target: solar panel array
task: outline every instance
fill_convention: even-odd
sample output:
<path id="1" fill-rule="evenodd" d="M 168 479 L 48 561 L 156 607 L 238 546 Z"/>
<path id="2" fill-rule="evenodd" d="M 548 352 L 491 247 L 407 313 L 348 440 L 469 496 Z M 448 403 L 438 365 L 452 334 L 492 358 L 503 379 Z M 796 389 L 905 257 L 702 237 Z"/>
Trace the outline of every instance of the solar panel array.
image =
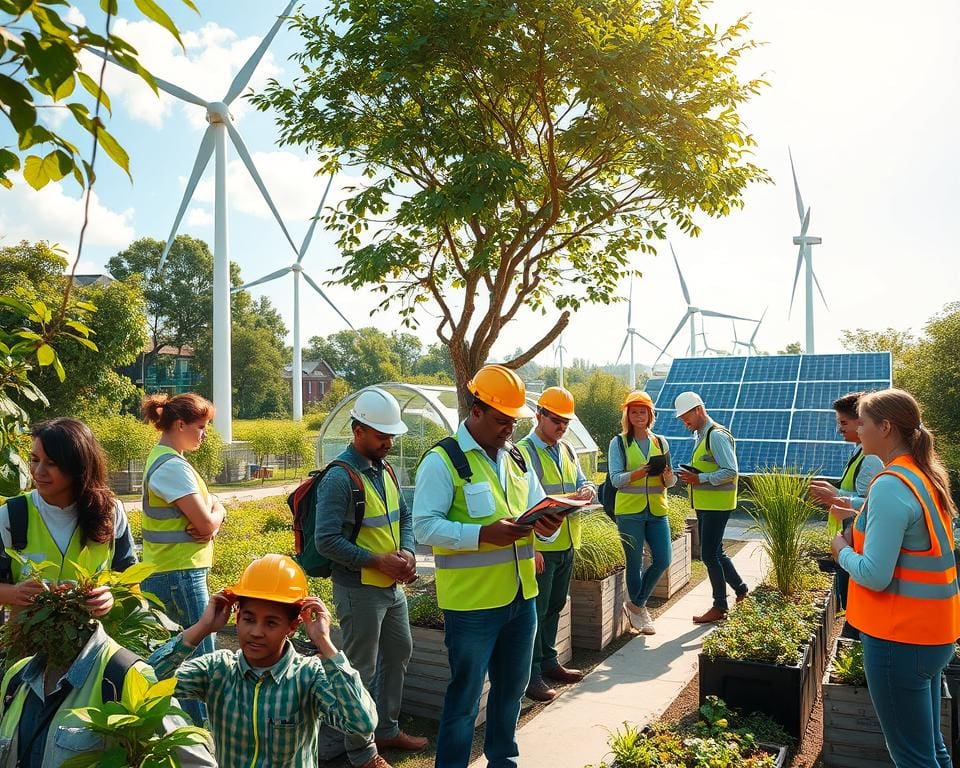
<path id="1" fill-rule="evenodd" d="M 818 355 L 791 355 L 676 359 L 656 395 L 650 390 L 657 409 L 656 432 L 669 438 L 674 466 L 690 459 L 694 445 L 693 437 L 674 416 L 673 403 L 680 391 L 695 391 L 702 397 L 712 418 L 730 429 L 737 441 L 737 453 L 741 474 L 751 474 L 773 467 L 785 467 L 830 478 L 839 478 L 853 447 L 837 433 L 832 401 L 849 392 L 881 389 L 891 387 L 891 358 L 888 352 Z"/>

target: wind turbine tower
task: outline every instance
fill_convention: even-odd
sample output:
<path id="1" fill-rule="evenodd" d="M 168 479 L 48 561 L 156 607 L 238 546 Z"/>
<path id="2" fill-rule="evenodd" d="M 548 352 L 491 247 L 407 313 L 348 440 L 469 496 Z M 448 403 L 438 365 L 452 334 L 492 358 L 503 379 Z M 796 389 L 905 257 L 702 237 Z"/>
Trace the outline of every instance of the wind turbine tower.
<path id="1" fill-rule="evenodd" d="M 791 151 L 788 147 L 798 214 L 801 225 L 800 235 L 793 237 L 793 243 L 799 247 L 794 283 L 791 295 L 790 312 L 791 313 L 801 266 L 805 264 L 805 291 L 806 335 L 805 354 L 814 354 L 815 350 L 813 295 L 814 283 L 826 307 L 827 305 L 823 292 L 812 266 L 812 246 L 822 244 L 822 238 L 813 236 L 807 234 L 809 226 L 811 207 L 804 207 L 798 183 Z"/>
<path id="2" fill-rule="evenodd" d="M 652 341 L 641 334 L 633 327 L 632 320 L 632 298 L 633 278 L 631 275 L 628 302 L 628 308 L 627 327 L 625 336 L 615 364 L 619 364 L 625 348 L 629 342 L 630 351 L 629 384 L 631 391 L 636 389 L 636 367 L 634 345 L 634 338 L 639 338 L 657 349 L 663 354 L 663 350 Z"/>

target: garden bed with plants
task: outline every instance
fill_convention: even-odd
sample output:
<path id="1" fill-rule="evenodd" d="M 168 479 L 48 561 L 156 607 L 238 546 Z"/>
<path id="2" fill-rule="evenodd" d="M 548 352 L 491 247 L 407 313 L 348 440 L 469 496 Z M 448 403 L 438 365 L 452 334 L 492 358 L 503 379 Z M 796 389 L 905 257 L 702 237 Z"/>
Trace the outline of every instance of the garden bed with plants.
<path id="1" fill-rule="evenodd" d="M 629 630 L 629 622 L 624 615 L 623 606 L 627 598 L 625 572 L 625 558 L 618 529 L 603 512 L 598 510 L 584 515 L 582 521 L 583 538 L 574 558 L 574 571 L 570 589 L 573 645 L 579 648 L 601 650 Z"/>

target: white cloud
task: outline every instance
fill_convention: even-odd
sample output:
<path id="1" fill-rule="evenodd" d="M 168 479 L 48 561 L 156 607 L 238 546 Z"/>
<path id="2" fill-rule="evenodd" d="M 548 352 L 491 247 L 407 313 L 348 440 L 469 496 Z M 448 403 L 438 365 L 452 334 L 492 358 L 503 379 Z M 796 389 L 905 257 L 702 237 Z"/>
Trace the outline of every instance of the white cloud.
<path id="1" fill-rule="evenodd" d="M 63 17 L 66 22 L 73 25 L 82 26 L 86 25 L 86 19 L 83 13 L 75 6 L 71 6 Z"/>
<path id="2" fill-rule="evenodd" d="M 187 210 L 185 221 L 186 226 L 201 228 L 213 226 L 213 217 L 211 213 L 205 209 L 194 207 Z"/>
<path id="3" fill-rule="evenodd" d="M 235 32 L 210 21 L 199 29 L 182 32 L 185 52 L 168 32 L 152 22 L 118 19 L 113 31 L 137 49 L 140 62 L 157 77 L 185 89 L 205 101 L 216 101 L 224 96 L 235 75 L 250 57 L 260 42 L 260 37 L 238 38 Z M 138 77 L 118 67 L 109 67 L 105 87 L 116 108 L 121 105 L 132 118 L 159 128 L 173 115 L 184 116 L 191 127 L 201 129 L 206 127 L 205 111 L 202 107 L 182 102 L 162 91 L 159 97 Z M 282 70 L 269 50 L 260 62 L 246 89 L 261 90 L 269 77 L 277 77 Z M 232 103 L 230 110 L 235 122 L 240 120 L 251 107 L 245 98 L 239 97 Z M 81 61 L 88 72 L 99 66 L 99 59 L 88 54 Z"/>
<path id="4" fill-rule="evenodd" d="M 37 192 L 18 175 L 13 175 L 14 188 L 2 192 L 3 207 L 0 212 L 0 243 L 7 245 L 24 239 L 32 241 L 45 240 L 59 244 L 72 260 L 83 221 L 84 202 L 76 185 L 65 187 L 59 183 L 52 183 Z M 91 197 L 89 222 L 85 236 L 85 244 L 92 246 L 124 246 L 134 239 L 135 233 L 132 223 L 134 209 L 115 211 L 103 205 L 94 191 Z"/>

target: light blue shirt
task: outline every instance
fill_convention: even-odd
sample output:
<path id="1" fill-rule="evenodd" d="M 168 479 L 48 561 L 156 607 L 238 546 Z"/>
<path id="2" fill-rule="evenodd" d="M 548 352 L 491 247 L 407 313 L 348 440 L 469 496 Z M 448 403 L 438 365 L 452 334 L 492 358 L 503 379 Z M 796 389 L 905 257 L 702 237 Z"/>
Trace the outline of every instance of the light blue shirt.
<path id="1" fill-rule="evenodd" d="M 430 451 L 424 457 L 417 471 L 413 510 L 413 527 L 416 540 L 421 544 L 457 550 L 478 550 L 481 525 L 451 521 L 447 517 L 454 498 L 454 482 L 447 465 L 437 453 Z M 467 428 L 464 421 L 458 427 L 456 438 L 465 455 L 474 450 L 495 469 L 502 488 L 506 487 L 506 462 L 514 461 L 505 449 L 498 450 L 496 462 L 478 444 Z M 535 472 L 528 466 L 526 474 L 529 486 L 527 504 L 528 509 L 541 501 L 545 494 Z"/>
<path id="2" fill-rule="evenodd" d="M 869 506 L 864 533 L 864 552 L 858 555 L 850 546 L 840 551 L 839 565 L 848 572 L 853 580 L 862 586 L 875 591 L 884 591 L 891 582 L 901 548 L 920 551 L 929 549 L 931 543 L 920 503 L 909 488 L 899 479 L 888 474 L 876 479 L 869 492 Z"/>
<path id="3" fill-rule="evenodd" d="M 552 445 L 548 445 L 545 441 L 536 434 L 535 430 L 531 430 L 526 437 L 537 449 L 545 450 L 553 460 L 562 475 L 562 470 L 560 450 L 560 444 L 556 443 Z M 577 491 L 585 486 L 593 486 L 595 483 L 588 481 L 583 472 L 579 458 L 576 451 L 572 451 L 575 460 L 576 472 L 576 485 Z"/>
<path id="4" fill-rule="evenodd" d="M 720 468 L 712 472 L 701 472 L 699 476 L 702 482 L 717 486 L 736 481 L 738 474 L 738 464 L 733 441 L 725 429 L 716 429 L 710 434 L 709 445 L 710 452 L 714 457 L 715 462 Z M 696 441 L 698 445 L 712 426 L 719 426 L 708 416 L 702 430 L 696 432 Z"/>
<path id="5" fill-rule="evenodd" d="M 640 467 L 626 468 L 626 457 L 624 451 L 621 447 L 621 436 L 617 435 L 611 440 L 607 451 L 608 463 L 608 472 L 613 486 L 619 489 L 629 485 L 631 473 Z M 642 454 L 648 457 L 650 450 L 650 438 L 635 440 Z M 669 454 L 670 448 L 668 441 L 664 437 L 657 435 L 663 455 Z M 671 482 L 665 487 L 673 487 L 678 480 L 674 474 Z"/>
<path id="6" fill-rule="evenodd" d="M 854 491 L 838 489 L 838 495 L 848 498 L 853 508 L 859 510 L 864 504 L 870 484 L 874 478 L 883 468 L 883 461 L 876 455 L 865 455 L 856 478 Z"/>

